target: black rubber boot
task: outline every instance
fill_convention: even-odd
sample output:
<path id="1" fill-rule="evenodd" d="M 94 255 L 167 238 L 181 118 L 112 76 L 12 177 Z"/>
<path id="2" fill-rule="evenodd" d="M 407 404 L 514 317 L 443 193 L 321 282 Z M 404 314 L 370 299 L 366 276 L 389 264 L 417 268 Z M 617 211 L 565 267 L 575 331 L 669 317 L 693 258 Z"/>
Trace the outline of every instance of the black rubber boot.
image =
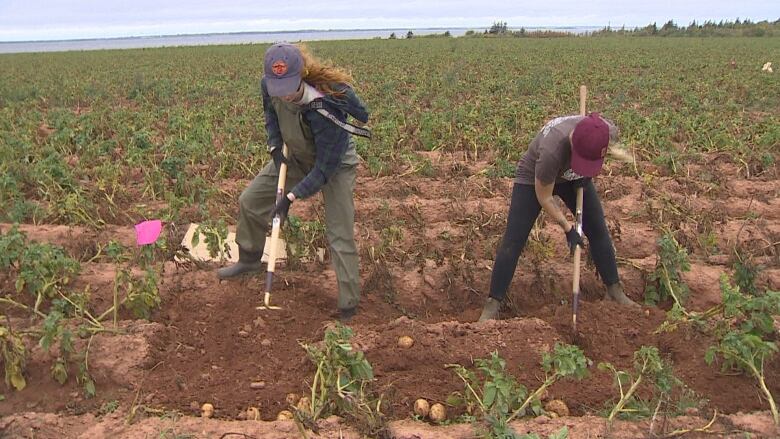
<path id="1" fill-rule="evenodd" d="M 338 310 L 338 317 L 339 321 L 343 324 L 349 323 L 354 316 L 356 315 L 357 311 L 357 307 L 353 307 L 351 308 L 344 308 Z"/>
<path id="2" fill-rule="evenodd" d="M 625 295 L 622 287 L 619 282 L 614 284 L 607 286 L 607 290 L 604 296 L 605 300 L 611 300 L 621 305 L 625 305 L 635 307 L 639 307 L 640 305 L 633 301 Z"/>
<path id="3" fill-rule="evenodd" d="M 352 318 L 356 315 L 357 311 L 357 306 L 349 308 L 339 308 L 334 312 L 332 312 L 329 316 L 330 319 L 337 320 L 342 324 L 346 324 L 350 322 Z"/>
<path id="4" fill-rule="evenodd" d="M 501 302 L 489 296 L 488 298 L 478 321 L 494 320 L 498 319 L 498 315 L 501 304 Z"/>
<path id="5" fill-rule="evenodd" d="M 239 246 L 239 261 L 232 265 L 221 268 L 217 271 L 217 275 L 220 280 L 233 278 L 243 274 L 261 272 L 261 252 L 251 252 L 243 250 Z"/>

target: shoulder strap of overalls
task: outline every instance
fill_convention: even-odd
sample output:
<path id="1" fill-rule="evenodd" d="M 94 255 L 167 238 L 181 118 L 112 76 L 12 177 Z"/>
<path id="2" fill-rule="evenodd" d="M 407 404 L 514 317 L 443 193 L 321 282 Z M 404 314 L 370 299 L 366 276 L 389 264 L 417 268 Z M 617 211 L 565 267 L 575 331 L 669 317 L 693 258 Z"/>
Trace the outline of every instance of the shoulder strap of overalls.
<path id="1" fill-rule="evenodd" d="M 340 120 L 326 109 L 325 109 L 322 101 L 318 99 L 308 103 L 308 108 L 314 110 L 346 131 L 352 134 L 370 139 L 372 135 L 370 130 L 365 128 L 359 127 L 349 123 Z"/>

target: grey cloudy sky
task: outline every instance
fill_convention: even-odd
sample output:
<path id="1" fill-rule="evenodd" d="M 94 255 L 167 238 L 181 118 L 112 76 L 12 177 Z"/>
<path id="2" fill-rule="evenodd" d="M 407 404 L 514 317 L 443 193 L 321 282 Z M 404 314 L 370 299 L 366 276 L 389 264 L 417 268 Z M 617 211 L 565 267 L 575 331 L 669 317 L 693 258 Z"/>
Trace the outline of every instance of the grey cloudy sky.
<path id="1" fill-rule="evenodd" d="M 0 0 L 0 41 L 14 41 L 227 32 L 294 30 L 303 29 L 352 29 L 454 27 L 487 27 L 496 20 L 507 21 L 510 27 L 529 26 L 642 26 L 652 22 L 662 23 L 670 19 L 681 24 L 696 21 L 747 18 L 756 21 L 767 19 L 773 21 L 780 18 L 780 3 L 776 0 L 647 0 L 643 1 L 599 0 L 548 0 L 544 1 L 470 0 L 435 1 L 407 0 L 370 1 L 366 0 L 280 0 L 276 1 L 218 0 Z"/>

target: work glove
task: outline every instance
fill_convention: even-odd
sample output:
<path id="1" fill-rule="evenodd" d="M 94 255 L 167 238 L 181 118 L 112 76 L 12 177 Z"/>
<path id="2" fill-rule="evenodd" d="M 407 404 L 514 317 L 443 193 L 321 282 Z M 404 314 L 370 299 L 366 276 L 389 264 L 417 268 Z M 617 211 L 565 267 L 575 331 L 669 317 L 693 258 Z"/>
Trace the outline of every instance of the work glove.
<path id="1" fill-rule="evenodd" d="M 280 168 L 282 163 L 287 164 L 287 160 L 283 153 L 283 147 L 275 147 L 269 151 L 271 155 L 274 163 L 278 171 Z"/>
<path id="2" fill-rule="evenodd" d="M 569 248 L 570 248 L 570 254 L 573 255 L 576 247 L 578 245 L 582 248 L 584 248 L 584 242 L 581 235 L 577 231 L 576 227 L 572 226 L 570 230 L 565 233 Z"/>
<path id="3" fill-rule="evenodd" d="M 573 185 L 575 189 L 579 188 L 583 188 L 583 189 L 590 183 L 591 179 L 590 177 L 584 177 L 577 179 L 573 180 Z"/>
<path id="4" fill-rule="evenodd" d="M 276 203 L 271 213 L 271 221 L 279 214 L 281 222 L 283 224 L 288 214 L 289 209 L 292 202 L 289 198 L 285 195 Z"/>

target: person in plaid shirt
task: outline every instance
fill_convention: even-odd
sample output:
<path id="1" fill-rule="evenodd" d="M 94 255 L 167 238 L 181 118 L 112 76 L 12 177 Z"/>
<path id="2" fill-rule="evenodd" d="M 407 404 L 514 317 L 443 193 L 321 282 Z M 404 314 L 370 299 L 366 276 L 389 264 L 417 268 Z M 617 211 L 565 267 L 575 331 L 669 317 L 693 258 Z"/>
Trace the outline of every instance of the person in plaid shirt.
<path id="1" fill-rule="evenodd" d="M 263 77 L 260 84 L 268 142 L 268 150 L 273 160 L 269 161 L 239 197 L 240 208 L 236 241 L 239 247 L 239 262 L 218 270 L 218 278 L 226 279 L 261 271 L 260 261 L 271 219 L 278 213 L 284 220 L 292 203 L 320 192 L 324 195 L 326 230 L 339 287 L 338 304 L 338 317 L 343 321 L 349 320 L 356 312 L 360 294 L 360 282 L 357 250 L 354 239 L 354 205 L 353 194 L 356 178 L 356 166 L 359 161 L 352 134 L 368 136 L 368 131 L 346 121 L 350 115 L 362 125 L 368 121 L 368 112 L 352 87 L 353 78 L 342 69 L 325 64 L 311 55 L 305 46 L 278 42 L 265 52 Z M 281 162 L 287 163 L 287 193 L 276 203 L 276 188 Z M 282 152 L 284 143 L 288 148 L 287 157 Z"/>

